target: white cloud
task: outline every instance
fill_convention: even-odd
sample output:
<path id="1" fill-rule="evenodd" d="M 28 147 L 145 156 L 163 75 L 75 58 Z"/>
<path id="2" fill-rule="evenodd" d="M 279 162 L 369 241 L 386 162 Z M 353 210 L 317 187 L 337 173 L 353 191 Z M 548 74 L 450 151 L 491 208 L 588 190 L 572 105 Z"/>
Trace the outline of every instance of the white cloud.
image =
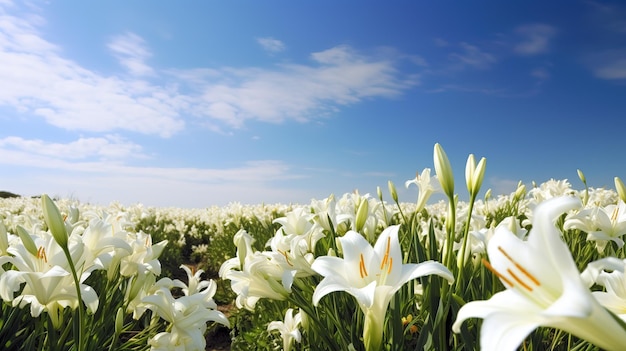
<path id="1" fill-rule="evenodd" d="M 119 61 L 121 65 L 128 69 L 131 74 L 139 76 L 147 75 L 151 75 L 155 72 L 150 66 L 145 63 L 145 60 L 152 56 L 143 38 L 134 33 L 129 32 L 115 37 L 109 42 L 108 47 Z"/>
<path id="2" fill-rule="evenodd" d="M 306 121 L 319 118 L 335 110 L 340 106 L 354 104 L 367 98 L 396 96 L 417 82 L 411 78 L 401 79 L 392 61 L 368 59 L 360 56 L 347 46 L 340 46 L 314 53 L 310 56 L 316 64 L 312 65 L 296 64 L 281 64 L 272 69 L 244 68 L 223 68 L 218 71 L 210 71 L 211 79 L 204 82 L 198 80 L 197 75 L 190 84 L 202 94 L 195 102 L 194 114 L 218 121 L 235 128 L 241 127 L 249 119 L 277 123 L 289 120 Z M 189 74 L 182 72 L 171 72 L 184 80 Z"/>
<path id="3" fill-rule="evenodd" d="M 67 143 L 57 143 L 47 142 L 39 139 L 29 140 L 14 136 L 7 137 L 0 139 L 0 148 L 15 154 L 50 157 L 55 159 L 76 160 L 96 157 L 101 160 L 108 160 L 123 159 L 131 157 L 136 158 L 144 158 L 141 146 L 134 143 L 130 142 L 119 136 L 113 135 L 108 135 L 104 137 L 90 138 L 79 138 L 78 140 Z M 21 162 L 28 162 L 23 159 Z"/>
<path id="4" fill-rule="evenodd" d="M 95 199 L 101 203 L 119 201 L 126 204 L 140 202 L 148 205 L 165 206 L 205 207 L 211 205 L 224 205 L 232 200 L 257 204 L 262 197 L 267 203 L 280 202 L 287 202 L 312 196 L 305 190 L 289 189 L 283 182 L 305 177 L 294 173 L 288 165 L 279 160 L 263 160 L 246 162 L 239 166 L 223 169 L 197 168 L 193 167 L 175 168 L 130 166 L 104 156 L 97 160 L 84 160 L 90 156 L 102 156 L 102 149 L 106 148 L 106 144 L 115 145 L 115 138 L 106 141 L 86 139 L 66 144 L 47 143 L 37 140 L 30 141 L 19 138 L 5 138 L 0 141 L 0 164 L 10 167 L 14 173 L 24 172 L 24 176 L 7 179 L 3 183 L 4 188 L 23 195 L 35 195 L 43 193 L 77 196 L 80 201 L 91 201 Z M 134 149 L 133 144 L 120 142 L 115 157 L 131 156 L 130 151 L 121 149 Z M 82 145 L 87 145 L 88 150 L 75 157 L 60 153 L 80 151 Z M 50 148 L 48 152 L 41 149 Z"/>
<path id="5" fill-rule="evenodd" d="M 488 187 L 492 189 L 492 195 L 495 197 L 499 195 L 507 195 L 515 191 L 516 191 L 519 181 L 520 180 L 505 179 L 496 177 L 492 177 L 488 179 Z"/>
<path id="6" fill-rule="evenodd" d="M 531 25 L 526 25 L 516 28 L 515 32 L 520 38 L 520 42 L 515 45 L 514 50 L 517 53 L 523 55 L 535 55 L 544 53 L 549 51 L 551 42 L 557 32 L 554 27 L 544 24 L 529 24 Z"/>
<path id="7" fill-rule="evenodd" d="M 609 3 L 603 3 L 592 1 L 586 1 L 586 4 L 589 5 L 592 10 L 592 19 L 600 25 L 613 32 L 620 33 L 626 33 L 626 8 L 616 3 L 613 4 Z"/>
<path id="8" fill-rule="evenodd" d="M 60 48 L 44 39 L 37 28 L 45 22 L 37 16 L 13 16 L 4 14 L 0 21 L 0 81 L 12 83 L 0 85 L 0 105 L 10 106 L 23 115 L 30 114 L 44 118 L 47 123 L 64 129 L 106 132 L 114 130 L 128 130 L 167 137 L 179 131 L 185 126 L 179 114 L 188 103 L 188 99 L 170 88 L 157 86 L 135 79 L 126 79 L 113 76 L 107 77 L 86 69 L 77 63 L 63 57 Z"/>
<path id="9" fill-rule="evenodd" d="M 169 137 L 183 130 L 190 116 L 196 117 L 192 122 L 209 126 L 211 130 L 227 133 L 227 129 L 242 127 L 247 120 L 257 120 L 276 123 L 288 120 L 306 121 L 323 117 L 343 106 L 357 103 L 368 98 L 395 96 L 416 83 L 415 75 L 400 76 L 393 59 L 374 59 L 361 56 L 348 46 L 340 46 L 311 54 L 311 62 L 304 64 L 281 64 L 268 68 L 244 67 L 194 68 L 189 70 L 157 69 L 148 65 L 145 61 L 153 55 L 143 38 L 130 32 L 115 37 L 108 43 L 108 47 L 130 74 L 116 74 L 106 75 L 87 69 L 79 63 L 67 58 L 60 47 L 46 40 L 43 34 L 44 19 L 35 15 L 3 15 L 0 24 L 0 81 L 12 83 L 0 86 L 0 105 L 12 107 L 22 117 L 38 116 L 51 125 L 71 131 L 110 132 L 130 131 Z M 278 40 L 270 47 L 279 48 Z"/>
<path id="10" fill-rule="evenodd" d="M 626 49 L 620 49 L 616 50 L 611 50 L 589 55 L 586 59 L 587 64 L 591 67 L 594 75 L 598 78 L 612 80 L 617 80 L 626 79 Z"/>
<path id="11" fill-rule="evenodd" d="M 433 41 L 436 46 L 441 47 L 445 47 L 449 45 L 449 43 L 445 40 L 441 38 L 434 38 Z"/>
<path id="12" fill-rule="evenodd" d="M 257 42 L 261 45 L 263 49 L 271 53 L 275 53 L 284 51 L 286 48 L 285 44 L 281 41 L 277 39 L 270 37 L 263 37 L 261 38 L 257 38 Z"/>
<path id="13" fill-rule="evenodd" d="M 459 69 L 464 67 L 469 66 L 476 68 L 483 69 L 487 68 L 498 60 L 491 54 L 482 50 L 476 46 L 463 42 L 459 44 L 463 51 L 462 53 L 452 53 L 449 57 L 460 65 Z"/>
<path id="14" fill-rule="evenodd" d="M 531 76 L 538 79 L 538 80 L 543 81 L 548 80 L 550 77 L 550 73 L 546 68 L 540 67 L 541 68 L 536 68 L 532 70 L 531 71 Z"/>

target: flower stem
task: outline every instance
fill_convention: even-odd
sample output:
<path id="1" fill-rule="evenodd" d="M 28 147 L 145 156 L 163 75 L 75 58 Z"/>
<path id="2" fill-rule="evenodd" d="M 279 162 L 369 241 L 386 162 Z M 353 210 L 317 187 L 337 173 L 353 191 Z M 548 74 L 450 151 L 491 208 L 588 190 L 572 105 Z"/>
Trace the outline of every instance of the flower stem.
<path id="1" fill-rule="evenodd" d="M 80 281 L 77 274 L 71 255 L 67 246 L 63 246 L 62 248 L 65 255 L 68 261 L 70 268 L 75 284 L 78 302 L 78 316 L 77 335 L 75 335 L 76 342 L 77 346 L 77 351 L 81 351 L 84 349 L 83 340 L 83 324 L 84 314 L 82 306 L 82 295 L 80 287 Z"/>

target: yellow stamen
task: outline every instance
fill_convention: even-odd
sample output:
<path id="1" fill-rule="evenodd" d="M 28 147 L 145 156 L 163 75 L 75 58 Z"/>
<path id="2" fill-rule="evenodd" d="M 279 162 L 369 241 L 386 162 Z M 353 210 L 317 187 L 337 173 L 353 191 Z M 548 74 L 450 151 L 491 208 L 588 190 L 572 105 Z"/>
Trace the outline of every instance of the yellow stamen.
<path id="1" fill-rule="evenodd" d="M 385 265 L 390 257 L 389 258 L 390 248 L 390 237 L 388 237 L 387 240 L 387 245 L 386 249 L 385 254 L 381 262 L 380 269 L 382 270 Z"/>
<path id="2" fill-rule="evenodd" d="M 514 280 L 520 284 L 520 285 L 526 289 L 531 292 L 533 291 L 533 288 L 531 287 L 519 278 L 511 269 L 507 269 L 507 272 L 512 276 Z"/>
<path id="3" fill-rule="evenodd" d="M 487 260 L 483 258 L 482 261 L 482 262 L 486 268 L 492 272 L 494 274 L 512 288 L 514 285 L 510 280 L 493 268 L 493 267 Z"/>
<path id="4" fill-rule="evenodd" d="M 539 281 L 524 268 L 511 257 L 503 248 L 499 246 L 498 249 L 507 259 L 513 263 L 518 270 L 519 270 L 536 285 L 539 286 L 541 285 Z M 528 289 L 531 290 L 533 289 Z"/>
<path id="5" fill-rule="evenodd" d="M 286 251 L 278 250 L 276 250 L 284 256 L 286 261 L 289 265 L 293 267 L 293 265 L 290 261 Z"/>
<path id="6" fill-rule="evenodd" d="M 611 218 L 611 222 L 614 223 L 617 221 L 619 207 L 616 205 L 615 209 L 613 211 Z"/>
<path id="7" fill-rule="evenodd" d="M 47 258 L 46 254 L 45 249 L 44 247 L 39 247 L 38 251 L 37 252 L 37 258 L 42 259 L 43 259 L 46 264 L 47 262 Z"/>
<path id="8" fill-rule="evenodd" d="M 366 271 L 365 264 L 363 254 L 360 254 L 360 265 L 359 263 L 360 274 L 361 278 L 368 276 L 367 269 Z"/>
<path id="9" fill-rule="evenodd" d="M 393 258 L 392 260 L 392 258 L 389 258 L 389 263 L 387 272 L 389 275 L 392 269 Z"/>

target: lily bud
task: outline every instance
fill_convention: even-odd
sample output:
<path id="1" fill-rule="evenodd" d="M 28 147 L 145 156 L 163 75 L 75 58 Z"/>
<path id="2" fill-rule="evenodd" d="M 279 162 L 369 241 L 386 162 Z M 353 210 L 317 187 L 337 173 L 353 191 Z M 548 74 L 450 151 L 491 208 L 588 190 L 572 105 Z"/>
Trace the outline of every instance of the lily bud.
<path id="1" fill-rule="evenodd" d="M 115 320 L 115 333 L 116 335 L 120 335 L 123 329 L 124 316 L 124 312 L 122 307 L 118 308 Z"/>
<path id="2" fill-rule="evenodd" d="M 370 202 L 366 199 L 361 199 L 358 209 L 357 208 L 356 219 L 355 228 L 357 232 L 361 233 L 361 231 L 365 224 L 367 220 L 368 214 L 368 202 Z"/>
<path id="3" fill-rule="evenodd" d="M 582 182 L 582 183 L 586 185 L 586 179 L 583 173 L 580 169 L 577 169 L 578 176 L 579 178 Z"/>
<path id="4" fill-rule="evenodd" d="M 471 195 L 472 192 L 473 186 L 473 176 L 476 166 L 475 158 L 473 154 L 469 154 L 466 164 L 465 172 L 466 184 L 468 191 Z"/>
<path id="5" fill-rule="evenodd" d="M 393 182 L 392 181 L 388 181 L 388 185 L 389 191 L 394 202 L 398 203 L 398 196 L 396 188 Z"/>
<path id="6" fill-rule="evenodd" d="M 626 188 L 624 184 L 619 177 L 615 177 L 614 180 L 616 189 L 620 198 L 623 202 L 626 202 Z"/>
<path id="7" fill-rule="evenodd" d="M 440 183 L 442 190 L 446 194 L 448 198 L 452 199 L 454 196 L 454 178 L 451 165 L 447 156 L 445 152 L 439 143 L 436 143 L 434 147 L 434 165 L 437 177 Z"/>
<path id="8" fill-rule="evenodd" d="M 377 186 L 377 193 L 378 197 L 381 202 L 383 201 L 383 196 L 382 191 L 380 187 L 381 186 Z"/>
<path id="9" fill-rule="evenodd" d="M 26 250 L 34 256 L 38 256 L 38 249 L 35 243 L 30 234 L 26 229 L 19 225 L 16 228 L 17 233 L 21 240 Z"/>
<path id="10" fill-rule="evenodd" d="M 578 176 L 580 180 L 581 180 L 585 187 L 585 192 L 583 198 L 583 205 L 585 205 L 588 203 L 589 197 L 589 188 L 588 190 L 586 179 L 583 173 L 580 169 L 577 169 Z"/>
<path id="11" fill-rule="evenodd" d="M 492 194 L 492 190 L 491 188 L 487 190 L 485 194 L 484 199 L 486 201 L 490 199 L 491 199 Z"/>
<path id="12" fill-rule="evenodd" d="M 42 204 L 44 219 L 54 239 L 62 248 L 67 249 L 69 237 L 67 231 L 63 218 L 59 210 L 52 200 L 50 199 L 48 195 L 44 194 L 41 198 L 42 200 Z"/>
<path id="13" fill-rule="evenodd" d="M 518 199 L 522 199 L 525 196 L 526 192 L 526 188 L 524 184 L 520 181 L 519 183 L 518 181 L 518 186 L 515 192 L 514 198 L 520 200 Z"/>
<path id="14" fill-rule="evenodd" d="M 474 155 L 470 154 L 467 161 L 466 166 L 466 181 L 468 192 L 472 195 L 477 194 L 481 187 L 484 176 L 486 165 L 486 159 L 483 157 L 476 166 Z"/>
<path id="15" fill-rule="evenodd" d="M 3 255 L 7 253 L 7 250 L 9 245 L 8 240 L 8 236 L 6 228 L 1 218 L 0 221 L 0 255 Z"/>

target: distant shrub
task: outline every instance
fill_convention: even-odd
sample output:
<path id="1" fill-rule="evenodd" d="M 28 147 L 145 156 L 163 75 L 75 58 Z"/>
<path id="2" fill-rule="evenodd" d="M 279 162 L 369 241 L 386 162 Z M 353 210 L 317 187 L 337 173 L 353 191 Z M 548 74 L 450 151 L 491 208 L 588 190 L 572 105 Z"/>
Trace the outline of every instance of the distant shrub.
<path id="1" fill-rule="evenodd" d="M 20 197 L 20 195 L 11 192 L 5 191 L 0 191 L 0 198 L 11 198 Z"/>

